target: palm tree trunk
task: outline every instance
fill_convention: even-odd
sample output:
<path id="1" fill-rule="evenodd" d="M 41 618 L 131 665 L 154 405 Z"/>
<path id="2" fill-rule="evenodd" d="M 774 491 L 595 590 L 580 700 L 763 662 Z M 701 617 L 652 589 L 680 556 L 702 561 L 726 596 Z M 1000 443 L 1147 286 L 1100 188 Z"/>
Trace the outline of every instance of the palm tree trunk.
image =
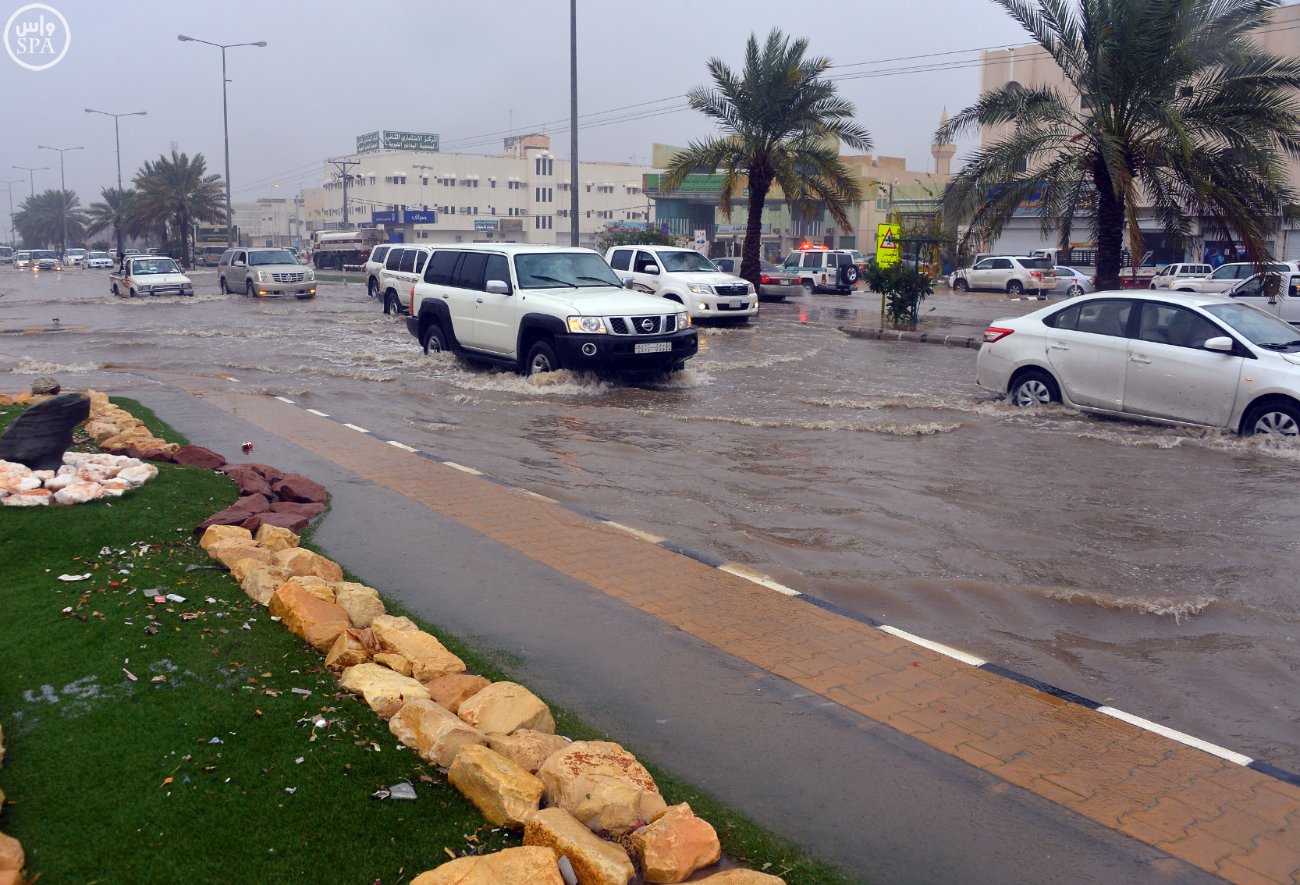
<path id="1" fill-rule="evenodd" d="M 771 185 L 771 179 L 750 175 L 749 182 L 749 197 L 746 232 L 743 248 L 740 276 L 750 282 L 757 290 L 760 284 L 761 271 L 760 267 L 762 226 L 761 220 L 767 194 Z"/>
<path id="2" fill-rule="evenodd" d="M 1097 250 L 1096 255 L 1096 286 L 1098 290 L 1120 289 L 1120 273 L 1122 261 L 1122 243 L 1125 217 L 1123 204 L 1114 192 L 1110 176 L 1104 167 L 1094 168 L 1093 177 L 1097 195 L 1096 224 Z"/>

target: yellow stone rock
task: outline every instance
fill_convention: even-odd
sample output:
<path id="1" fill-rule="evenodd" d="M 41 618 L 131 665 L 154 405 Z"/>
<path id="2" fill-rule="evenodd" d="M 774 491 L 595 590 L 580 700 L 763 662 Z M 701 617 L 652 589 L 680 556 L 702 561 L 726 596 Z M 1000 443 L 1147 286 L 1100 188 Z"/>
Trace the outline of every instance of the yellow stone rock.
<path id="1" fill-rule="evenodd" d="M 334 582 L 312 575 L 291 575 L 286 581 L 304 589 L 307 592 L 321 600 L 336 605 L 336 599 L 334 587 Z"/>
<path id="2" fill-rule="evenodd" d="M 487 820 L 495 825 L 516 829 L 522 828 L 529 816 L 537 811 L 544 787 L 541 781 L 514 763 L 483 745 L 469 744 L 459 748 L 448 774 L 449 781 L 478 808 Z"/>
<path id="3" fill-rule="evenodd" d="M 633 849 L 640 860 L 645 881 L 649 883 L 682 883 L 698 870 L 718 862 L 721 855 L 720 843 L 713 827 L 707 822 L 695 816 L 687 803 L 683 803 L 670 808 L 648 825 L 631 834 Z"/>
<path id="4" fill-rule="evenodd" d="M 241 589 L 251 598 L 264 606 L 268 604 L 275 591 L 293 576 L 288 570 L 281 567 L 259 563 L 259 568 L 247 571 L 241 582 Z"/>
<path id="5" fill-rule="evenodd" d="M 536 773 L 549 756 L 565 748 L 571 743 L 568 738 L 553 734 L 526 729 L 520 729 L 508 735 L 493 733 L 487 735 L 489 746 L 496 751 L 532 773 Z"/>
<path id="6" fill-rule="evenodd" d="M 336 601 L 348 614 L 353 626 L 360 628 L 369 628 L 376 617 L 384 615 L 385 607 L 376 589 L 354 582 L 340 581 L 335 584 Z"/>
<path id="7" fill-rule="evenodd" d="M 373 618 L 370 627 L 378 643 L 383 644 L 385 635 L 390 632 L 409 631 L 418 632 L 421 628 L 408 618 L 404 616 L 397 616 L 384 614 Z"/>
<path id="8" fill-rule="evenodd" d="M 489 680 L 481 676 L 464 673 L 455 673 L 429 680 L 426 685 L 433 700 L 453 713 L 457 713 L 460 705 L 464 700 L 491 684 Z"/>
<path id="9" fill-rule="evenodd" d="M 785 885 L 785 880 L 779 877 L 747 869 L 730 869 L 694 881 L 701 883 L 712 883 L 712 885 Z"/>
<path id="10" fill-rule="evenodd" d="M 339 634 L 326 656 L 325 664 L 329 668 L 335 670 L 341 670 L 361 664 L 369 662 L 372 652 L 368 645 L 360 638 L 357 631 L 349 629 Z"/>
<path id="11" fill-rule="evenodd" d="M 554 720 L 546 704 L 524 686 L 511 682 L 504 681 L 491 684 L 461 703 L 457 714 L 468 723 L 485 733 L 508 734 L 522 728 L 553 734 L 555 727 Z"/>
<path id="12" fill-rule="evenodd" d="M 635 876 L 635 869 L 625 850 L 618 845 L 600 838 L 562 808 L 545 808 L 530 816 L 525 825 L 524 844 L 528 846 L 544 846 L 552 848 L 558 856 L 568 858 L 581 885 L 626 885 Z"/>
<path id="13" fill-rule="evenodd" d="M 376 663 L 387 667 L 405 676 L 412 676 L 412 666 L 410 661 L 402 655 L 390 652 L 379 652 L 372 655 L 372 660 Z"/>
<path id="14" fill-rule="evenodd" d="M 403 704 L 412 699 L 428 699 L 428 693 L 424 686 L 412 678 L 403 676 L 385 667 L 372 663 L 364 663 L 344 669 L 339 683 L 345 690 L 361 695 L 369 707 L 384 719 L 388 719 L 399 711 Z"/>
<path id="15" fill-rule="evenodd" d="M 233 539 L 214 544 L 208 550 L 209 555 L 230 569 L 241 559 L 252 559 L 265 564 L 272 564 L 272 552 L 258 548 L 255 544 L 238 539 Z"/>
<path id="16" fill-rule="evenodd" d="M 413 748 L 424 760 L 444 768 L 450 768 L 458 752 L 468 744 L 485 744 L 485 736 L 470 727 L 449 711 L 428 699 L 413 699 L 406 702 L 389 722 L 390 731 L 405 745 Z"/>
<path id="17" fill-rule="evenodd" d="M 259 526 L 255 539 L 258 546 L 273 552 L 297 547 L 299 542 L 298 535 L 286 528 L 269 524 L 263 524 Z"/>
<path id="18" fill-rule="evenodd" d="M 371 629 L 384 650 L 402 655 L 411 662 L 413 677 L 419 681 L 424 682 L 453 673 L 465 672 L 464 662 L 449 651 L 433 636 L 422 631 L 388 630 L 382 633 L 375 629 L 373 620 Z"/>
<path id="19" fill-rule="evenodd" d="M 329 581 L 342 581 L 342 569 L 337 563 L 311 551 L 296 547 L 275 552 L 273 562 L 287 568 L 296 575 L 313 575 Z"/>
<path id="20" fill-rule="evenodd" d="M 206 529 L 199 542 L 202 549 L 208 551 L 214 544 L 235 539 L 239 539 L 251 544 L 253 540 L 251 532 L 241 526 L 213 525 Z"/>
<path id="21" fill-rule="evenodd" d="M 536 774 L 545 784 L 546 805 L 564 808 L 594 832 L 605 833 L 616 839 L 650 821 L 667 807 L 648 771 L 628 752 L 616 743 L 600 741 L 578 741 L 551 755 Z"/>
<path id="22" fill-rule="evenodd" d="M 340 633 L 350 628 L 346 613 L 339 607 L 312 594 L 307 588 L 291 579 L 274 592 L 269 603 L 269 610 L 272 615 L 280 618 L 285 627 L 322 653 L 328 652 Z"/>
<path id="23" fill-rule="evenodd" d="M 421 873 L 411 881 L 411 885 L 526 885 L 563 885 L 564 881 L 558 870 L 558 859 L 550 849 L 537 846 L 506 849 L 493 854 L 465 857 L 450 861 L 435 869 Z"/>
<path id="24" fill-rule="evenodd" d="M 20 841 L 4 833 L 0 833 L 0 871 L 20 871 L 25 863 L 25 854 Z"/>

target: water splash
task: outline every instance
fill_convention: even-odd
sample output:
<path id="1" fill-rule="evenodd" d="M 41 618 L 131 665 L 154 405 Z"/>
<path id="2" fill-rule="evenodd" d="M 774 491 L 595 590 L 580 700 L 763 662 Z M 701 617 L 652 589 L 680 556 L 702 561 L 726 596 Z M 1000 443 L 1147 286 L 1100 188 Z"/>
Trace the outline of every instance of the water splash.
<path id="1" fill-rule="evenodd" d="M 1181 599 L 1165 596 L 1110 596 L 1086 590 L 1067 588 L 1028 588 L 1045 598 L 1070 604 L 1084 604 L 1106 609 L 1167 617 L 1172 616 L 1177 624 L 1198 614 L 1219 601 L 1217 597 L 1202 595 Z"/>

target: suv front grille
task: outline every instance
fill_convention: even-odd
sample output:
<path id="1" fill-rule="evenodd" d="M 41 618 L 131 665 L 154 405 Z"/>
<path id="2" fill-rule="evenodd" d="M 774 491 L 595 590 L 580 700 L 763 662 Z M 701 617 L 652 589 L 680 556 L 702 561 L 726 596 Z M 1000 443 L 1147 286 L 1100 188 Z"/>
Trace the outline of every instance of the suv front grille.
<path id="1" fill-rule="evenodd" d="M 305 277 L 305 272 L 274 272 L 271 274 L 273 282 L 282 283 L 291 283 L 302 282 Z"/>
<path id="2" fill-rule="evenodd" d="M 676 332 L 676 315 L 660 316 L 609 317 L 609 326 L 614 335 L 652 335 Z"/>

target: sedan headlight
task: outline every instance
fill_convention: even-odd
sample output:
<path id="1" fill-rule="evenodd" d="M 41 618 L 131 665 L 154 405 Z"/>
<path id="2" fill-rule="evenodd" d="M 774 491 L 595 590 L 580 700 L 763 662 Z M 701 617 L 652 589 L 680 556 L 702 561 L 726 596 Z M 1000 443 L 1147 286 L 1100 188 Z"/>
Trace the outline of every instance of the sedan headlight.
<path id="1" fill-rule="evenodd" d="M 691 324 L 691 318 L 689 312 L 682 311 L 676 314 L 676 328 L 681 329 L 689 327 Z"/>
<path id="2" fill-rule="evenodd" d="M 607 330 L 601 317 L 571 316 L 566 319 L 570 334 L 606 334 Z"/>
<path id="3" fill-rule="evenodd" d="M 701 284 L 690 284 L 688 287 L 690 292 L 697 294 L 711 294 L 711 289 L 709 286 Z"/>

